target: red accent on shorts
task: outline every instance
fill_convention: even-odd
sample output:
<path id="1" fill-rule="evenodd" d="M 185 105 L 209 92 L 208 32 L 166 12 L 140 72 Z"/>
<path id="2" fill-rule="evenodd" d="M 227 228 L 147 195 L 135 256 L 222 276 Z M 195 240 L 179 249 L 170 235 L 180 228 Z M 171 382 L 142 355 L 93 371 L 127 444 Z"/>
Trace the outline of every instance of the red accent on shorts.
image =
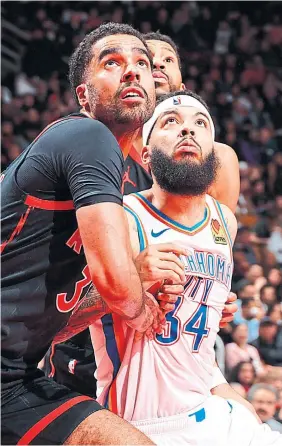
<path id="1" fill-rule="evenodd" d="M 74 205 L 72 200 L 62 201 L 47 200 L 38 198 L 30 195 L 27 195 L 26 199 L 25 200 L 25 204 L 34 208 L 37 208 L 45 210 L 54 211 L 63 211 L 72 210 L 74 209 Z"/>
<path id="2" fill-rule="evenodd" d="M 75 405 L 81 402 L 89 400 L 93 400 L 94 399 L 87 396 L 77 396 L 67 401 L 52 411 L 40 420 L 28 430 L 18 442 L 17 445 L 28 445 L 51 423 L 64 413 Z"/>

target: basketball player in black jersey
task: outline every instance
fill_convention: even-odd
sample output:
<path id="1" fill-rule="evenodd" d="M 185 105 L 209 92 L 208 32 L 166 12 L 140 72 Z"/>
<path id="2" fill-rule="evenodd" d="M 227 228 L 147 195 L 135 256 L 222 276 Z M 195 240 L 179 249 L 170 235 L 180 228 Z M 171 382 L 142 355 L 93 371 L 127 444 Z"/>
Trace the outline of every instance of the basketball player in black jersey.
<path id="1" fill-rule="evenodd" d="M 94 374 L 96 367 L 90 335 L 87 329 L 66 342 L 56 345 L 48 353 L 45 363 L 46 374 L 54 377 L 57 382 L 67 385 L 73 389 L 78 389 L 92 396 L 96 396 L 96 385 Z M 157 32 L 144 35 L 153 57 L 153 73 L 157 98 L 166 93 L 185 88 L 182 82 L 180 58 L 177 47 L 171 38 Z M 234 211 L 238 200 L 239 186 L 238 161 L 234 151 L 229 147 L 223 144 L 215 143 L 215 149 L 223 167 L 219 171 L 219 182 L 211 188 L 210 194 L 220 201 L 228 206 Z M 124 164 L 123 185 L 122 190 L 125 195 L 135 192 L 151 189 L 152 179 L 147 166 L 143 164 L 141 159 L 142 139 L 140 134 L 133 143 Z M 236 312 L 236 305 L 226 305 L 226 319 L 224 316 L 222 322 L 232 319 L 232 312 Z M 146 250 L 140 258 L 140 263 L 146 254 Z M 229 174 L 231 168 L 233 175 Z M 235 299 L 231 296 L 231 302 Z"/>
<path id="2" fill-rule="evenodd" d="M 153 113 L 155 96 L 150 57 L 146 44 L 140 34 L 128 25 L 106 24 L 86 36 L 72 57 L 70 63 L 70 80 L 83 112 L 69 116 L 49 125 L 9 167 L 2 177 L 2 329 L 2 444 L 153 444 L 144 435 L 97 404 L 93 399 L 72 391 L 45 377 L 37 367 L 57 333 L 66 326 L 71 313 L 75 312 L 93 280 L 101 294 L 107 296 L 99 311 L 102 315 L 107 310 L 119 313 L 129 324 L 142 332 L 149 328 L 157 314 L 148 296 L 143 296 L 140 280 L 132 260 L 128 232 L 122 207 L 121 185 L 122 181 L 123 157 L 117 141 L 122 145 L 125 156 L 139 128 Z M 91 322 L 92 306 L 86 313 Z"/>

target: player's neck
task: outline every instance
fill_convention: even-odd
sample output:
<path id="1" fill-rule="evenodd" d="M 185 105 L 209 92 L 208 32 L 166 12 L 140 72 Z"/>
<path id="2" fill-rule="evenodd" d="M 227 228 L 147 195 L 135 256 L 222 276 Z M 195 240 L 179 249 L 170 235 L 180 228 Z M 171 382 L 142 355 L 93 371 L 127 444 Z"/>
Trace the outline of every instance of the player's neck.
<path id="1" fill-rule="evenodd" d="M 135 149 L 141 157 L 141 155 L 143 147 L 142 132 L 140 129 L 139 132 L 133 144 L 133 145 Z"/>
<path id="2" fill-rule="evenodd" d="M 132 132 L 119 132 L 118 130 L 112 129 L 112 132 L 116 138 L 121 149 L 125 160 L 126 156 L 127 157 L 134 143 L 139 132 L 139 129 L 136 130 Z"/>
<path id="3" fill-rule="evenodd" d="M 155 183 L 152 188 L 152 195 L 151 200 L 153 205 L 167 216 L 177 222 L 185 226 L 189 227 L 193 226 L 203 219 L 205 211 L 206 203 L 206 194 L 199 196 L 181 196 L 172 194 L 164 191 Z"/>

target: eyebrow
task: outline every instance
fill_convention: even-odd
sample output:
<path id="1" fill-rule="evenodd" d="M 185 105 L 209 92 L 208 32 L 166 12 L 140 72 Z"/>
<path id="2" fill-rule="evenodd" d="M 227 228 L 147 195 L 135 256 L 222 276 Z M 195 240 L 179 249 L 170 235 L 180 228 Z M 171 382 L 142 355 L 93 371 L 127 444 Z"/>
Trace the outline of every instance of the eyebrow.
<path id="1" fill-rule="evenodd" d="M 160 115 L 157 120 L 159 121 L 160 120 L 165 116 L 171 114 L 176 114 L 180 116 L 180 112 L 176 109 L 169 109 L 160 114 Z M 205 117 L 209 123 L 210 121 L 210 119 L 208 115 L 203 112 L 199 112 L 201 111 L 197 112 L 192 116 L 195 117 L 201 115 Z"/>
<path id="2" fill-rule="evenodd" d="M 101 51 L 101 52 L 98 57 L 98 58 L 99 63 L 102 59 L 108 55 L 115 54 L 122 54 L 123 52 L 123 48 L 119 47 L 110 47 L 112 48 L 107 48 Z M 132 50 L 133 53 L 136 53 L 146 55 L 149 60 L 150 60 L 149 54 L 148 54 L 147 50 L 144 49 L 139 47 L 133 47 Z"/>

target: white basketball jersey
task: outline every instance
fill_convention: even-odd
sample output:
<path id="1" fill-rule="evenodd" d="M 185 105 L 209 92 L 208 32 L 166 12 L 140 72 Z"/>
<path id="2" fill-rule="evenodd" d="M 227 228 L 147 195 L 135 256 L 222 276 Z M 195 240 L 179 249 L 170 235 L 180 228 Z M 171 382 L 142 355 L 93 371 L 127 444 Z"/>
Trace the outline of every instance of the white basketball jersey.
<path id="1" fill-rule="evenodd" d="M 148 244 L 164 243 L 171 242 L 180 244 L 187 249 L 188 254 L 181 257 L 185 265 L 186 282 L 184 296 L 179 297 L 174 310 L 166 316 L 167 322 L 163 335 L 156 335 L 154 340 L 143 339 L 138 342 L 134 341 L 134 330 L 130 328 L 116 315 L 107 315 L 93 325 L 91 332 L 97 366 L 97 382 L 98 401 L 120 416 L 130 421 L 149 419 L 170 416 L 191 410 L 203 403 L 210 393 L 215 357 L 214 346 L 224 305 L 230 290 L 233 266 L 232 257 L 232 244 L 219 203 L 207 195 L 204 219 L 191 228 L 186 227 L 174 221 L 156 209 L 148 200 L 139 193 L 124 197 L 124 206 L 134 217 L 137 225 L 141 251 Z"/>

